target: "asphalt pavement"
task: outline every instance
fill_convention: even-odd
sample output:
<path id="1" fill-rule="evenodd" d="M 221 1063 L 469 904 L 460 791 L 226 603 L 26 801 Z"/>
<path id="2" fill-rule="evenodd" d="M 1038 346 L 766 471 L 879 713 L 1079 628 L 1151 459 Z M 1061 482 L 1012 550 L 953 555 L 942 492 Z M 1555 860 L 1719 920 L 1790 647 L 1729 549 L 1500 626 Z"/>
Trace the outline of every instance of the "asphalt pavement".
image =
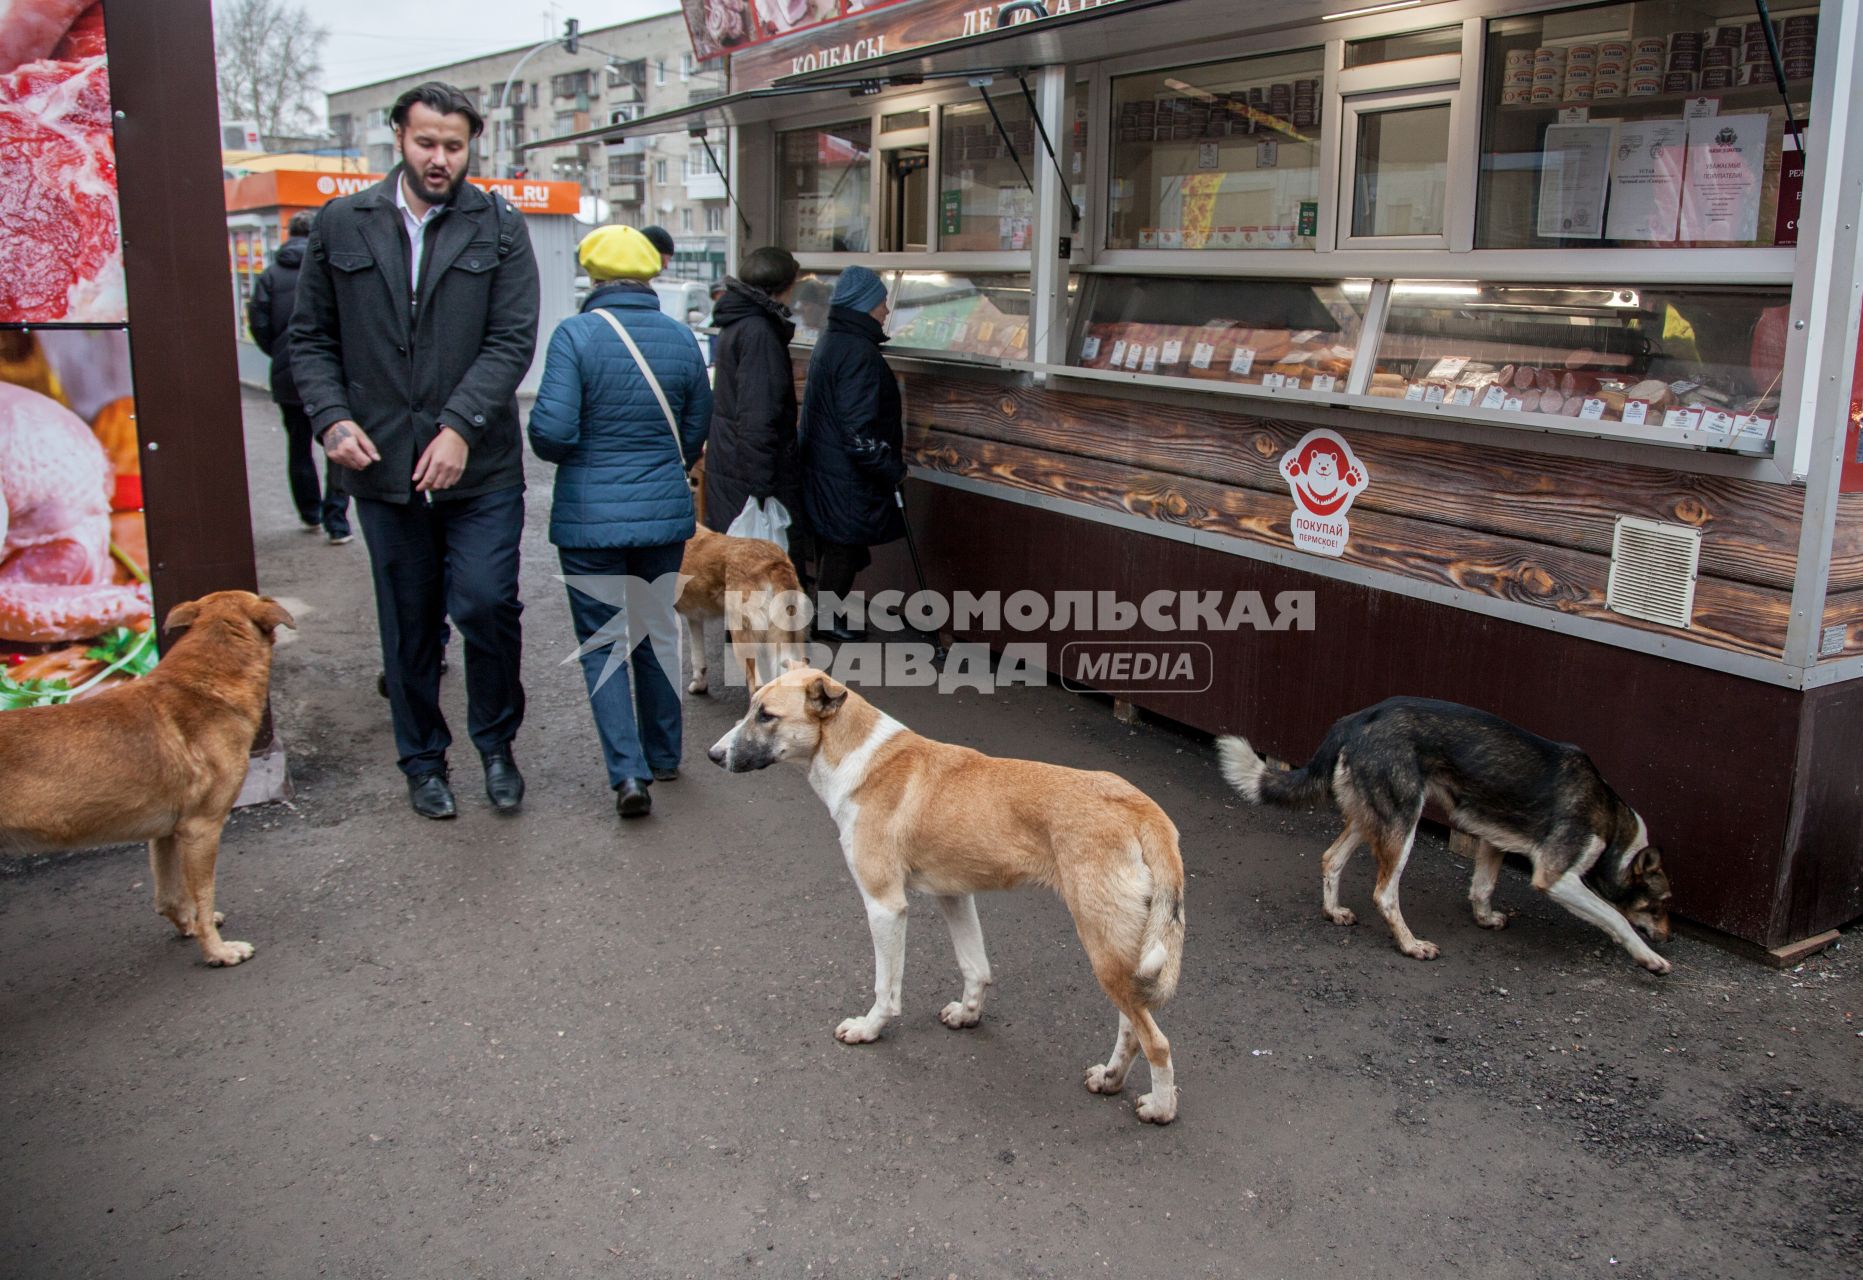
<path id="1" fill-rule="evenodd" d="M 919 732 L 989 751 L 1120 773 L 1158 799 L 1180 828 L 1189 879 L 1184 980 L 1160 1020 L 1174 1047 L 1182 1099 L 1178 1123 L 1159 1130 L 1134 1118 L 1142 1064 L 1119 1099 L 1089 1095 L 1081 1077 L 1110 1047 L 1115 1023 L 1057 898 L 1036 889 L 981 900 L 995 984 L 980 1028 L 951 1032 L 935 1016 L 961 986 L 947 935 L 930 903 L 917 903 L 908 938 L 904 1017 L 875 1045 L 841 1046 L 832 1028 L 870 1003 L 872 947 L 829 820 L 798 768 L 725 776 L 702 753 L 745 708 L 741 689 L 688 700 L 684 777 L 656 787 L 653 817 L 621 825 L 607 789 L 546 530 L 549 470 L 533 463 L 523 575 L 529 716 L 516 753 L 531 786 L 520 816 L 493 815 L 467 741 L 459 665 L 447 680 L 461 818 L 442 825 L 412 815 L 393 758 L 364 550 L 299 532 L 285 493 L 282 434 L 269 402 L 247 395 L 247 436 L 261 580 L 303 624 L 277 652 L 273 698 L 296 786 L 293 801 L 236 813 L 218 870 L 226 936 L 256 944 L 247 965 L 212 971 L 153 914 L 145 853 L 123 848 L 15 862 L 0 872 L 0 1277 L 1031 1277 L 1128 1276 L 1833 1277 L 1863 1269 L 1863 976 L 1857 934 L 1795 970 L 1774 973 L 1687 939 L 1666 946 L 1676 972 L 1657 979 L 1507 870 L 1495 902 L 1518 915 L 1500 934 L 1476 928 L 1466 909 L 1467 864 L 1426 836 L 1403 883 L 1407 919 L 1444 954 L 1426 964 L 1399 956 L 1371 906 L 1369 862 L 1348 871 L 1344 900 L 1367 922 L 1347 930 L 1320 917 L 1318 855 L 1336 828 L 1327 816 L 1256 812 L 1221 786 L 1208 739 L 1161 724 L 1120 725 L 1105 702 L 1055 689 L 874 691 L 874 700 Z"/>

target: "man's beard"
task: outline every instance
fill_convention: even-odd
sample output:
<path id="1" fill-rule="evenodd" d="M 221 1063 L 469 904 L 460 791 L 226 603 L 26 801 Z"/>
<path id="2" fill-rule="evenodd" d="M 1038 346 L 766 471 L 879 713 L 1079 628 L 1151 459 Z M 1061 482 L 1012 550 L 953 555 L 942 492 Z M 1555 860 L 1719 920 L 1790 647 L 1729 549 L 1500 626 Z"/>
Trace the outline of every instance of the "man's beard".
<path id="1" fill-rule="evenodd" d="M 469 166 L 462 167 L 459 172 L 444 188 L 437 190 L 429 186 L 425 170 L 416 168 L 408 163 L 404 154 L 403 163 L 404 171 L 411 180 L 411 184 L 420 198 L 429 205 L 436 206 L 451 205 L 465 181 Z"/>

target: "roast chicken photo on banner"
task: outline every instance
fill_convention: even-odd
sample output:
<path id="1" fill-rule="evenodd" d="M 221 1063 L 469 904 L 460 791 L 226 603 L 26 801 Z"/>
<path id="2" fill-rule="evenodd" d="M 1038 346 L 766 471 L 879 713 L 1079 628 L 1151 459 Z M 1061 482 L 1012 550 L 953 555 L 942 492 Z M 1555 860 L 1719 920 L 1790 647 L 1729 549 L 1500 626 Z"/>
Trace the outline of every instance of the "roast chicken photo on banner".
<path id="1" fill-rule="evenodd" d="M 123 331 L 10 331 L 0 331 L 0 710 L 70 701 L 104 686 L 146 673 L 156 662 L 134 407 L 130 394 L 127 336 Z"/>
<path id="2" fill-rule="evenodd" d="M 126 316 L 110 91 L 106 66 L 103 5 L 85 0 L 0 0 L 0 228 L 0 324 L 122 323 Z"/>

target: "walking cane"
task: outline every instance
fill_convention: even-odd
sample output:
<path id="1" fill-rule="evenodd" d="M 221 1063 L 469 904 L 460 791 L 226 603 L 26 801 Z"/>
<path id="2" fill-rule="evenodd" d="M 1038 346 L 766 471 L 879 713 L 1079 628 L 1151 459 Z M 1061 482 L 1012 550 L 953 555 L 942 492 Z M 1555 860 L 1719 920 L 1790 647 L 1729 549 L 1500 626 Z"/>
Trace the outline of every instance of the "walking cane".
<path id="1" fill-rule="evenodd" d="M 920 591 L 929 591 L 917 548 L 903 494 L 903 486 L 894 489 L 895 501 L 901 513 L 908 549 Z M 939 637 L 934 635 L 934 648 L 933 659 L 934 663 L 942 666 L 949 652 L 939 641 Z"/>

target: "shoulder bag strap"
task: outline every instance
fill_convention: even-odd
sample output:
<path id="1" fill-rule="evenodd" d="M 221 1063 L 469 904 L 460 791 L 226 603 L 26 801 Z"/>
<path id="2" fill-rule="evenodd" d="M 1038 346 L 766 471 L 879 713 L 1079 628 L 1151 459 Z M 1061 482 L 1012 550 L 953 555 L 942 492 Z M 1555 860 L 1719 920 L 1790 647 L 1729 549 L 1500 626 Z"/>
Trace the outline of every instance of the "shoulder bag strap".
<path id="1" fill-rule="evenodd" d="M 628 331 L 607 308 L 598 307 L 594 310 L 614 329 L 642 373 L 667 420 L 683 471 L 687 465 L 678 429 L 677 421 L 662 387 Z"/>

